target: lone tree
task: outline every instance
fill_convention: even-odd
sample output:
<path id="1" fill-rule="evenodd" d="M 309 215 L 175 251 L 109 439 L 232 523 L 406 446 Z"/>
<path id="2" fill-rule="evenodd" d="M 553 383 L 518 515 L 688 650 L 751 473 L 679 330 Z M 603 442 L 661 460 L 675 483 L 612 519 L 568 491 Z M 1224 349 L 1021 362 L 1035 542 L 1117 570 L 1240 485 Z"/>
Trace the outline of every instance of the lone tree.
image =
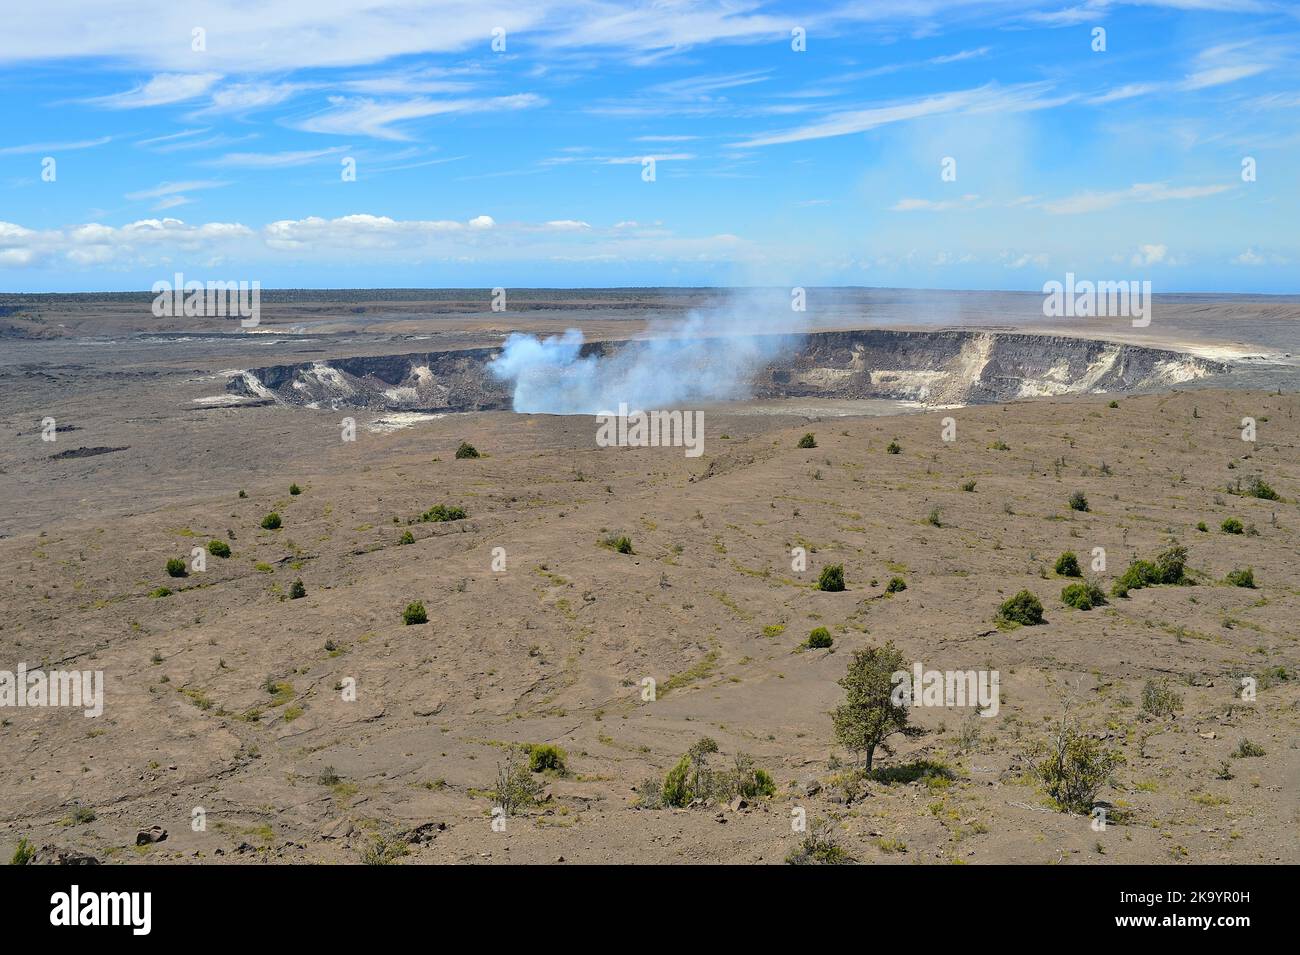
<path id="1" fill-rule="evenodd" d="M 871 772 L 875 749 L 880 746 L 888 753 L 887 737 L 900 732 L 910 735 L 917 731 L 908 726 L 909 712 L 907 705 L 895 703 L 892 674 L 908 670 L 902 654 L 890 640 L 883 648 L 872 647 L 855 652 L 847 672 L 838 684 L 845 690 L 845 701 L 832 712 L 836 740 L 852 753 L 865 753 L 865 770 Z"/>

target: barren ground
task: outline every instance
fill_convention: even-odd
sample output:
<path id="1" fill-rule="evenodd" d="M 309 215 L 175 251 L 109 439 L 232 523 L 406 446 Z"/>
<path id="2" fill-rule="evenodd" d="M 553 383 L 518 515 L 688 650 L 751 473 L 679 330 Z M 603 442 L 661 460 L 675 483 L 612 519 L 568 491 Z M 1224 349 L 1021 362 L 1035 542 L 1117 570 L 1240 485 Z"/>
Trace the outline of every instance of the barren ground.
<path id="1" fill-rule="evenodd" d="M 61 710 L 0 710 L 0 850 L 6 859 L 21 838 L 93 854 L 102 861 L 353 862 L 379 837 L 407 847 L 399 862 L 780 862 L 797 843 L 790 810 L 834 820 L 841 845 L 862 862 L 1178 863 L 1298 862 L 1299 592 L 1300 426 L 1296 394 L 1247 389 L 1053 399 L 882 417 L 805 417 L 743 407 L 708 409 L 704 456 L 688 460 L 679 449 L 596 448 L 589 417 L 454 414 L 383 434 L 359 414 L 356 443 L 339 441 L 338 412 L 281 407 L 197 408 L 192 399 L 220 391 L 211 375 L 238 362 L 216 351 L 153 359 L 138 342 L 127 360 L 72 372 L 67 350 L 7 365 L 1 556 L 0 664 L 103 670 L 108 689 L 102 718 Z M 829 720 L 851 651 L 890 640 L 928 669 L 998 669 L 1003 692 L 998 716 L 918 707 L 913 720 L 926 731 L 876 760 L 896 781 L 855 780 Z M 1024 750 L 1060 714 L 1063 699 L 1127 759 L 1103 797 L 1121 820 L 1096 833 L 1086 817 L 1053 811 L 1025 773 Z M 777 795 L 746 808 L 635 809 L 638 784 L 666 772 L 698 737 L 716 738 L 724 762 L 744 750 L 776 778 Z M 1188 547 L 1195 585 L 1146 588 L 1087 612 L 1065 608 L 1052 564 L 1062 551 L 1107 550 L 1106 585 L 1135 557 L 1152 558 L 1174 540 Z M 569 774 L 545 779 L 547 800 L 493 832 L 488 794 L 507 743 L 545 743 L 565 749 Z M 1047 624 L 1000 631 L 993 621 L 999 603 L 1024 588 L 1043 601 Z M 168 578 L 163 564 L 217 538 L 234 552 L 183 579 Z M 1142 714 L 1143 683 L 1167 677 L 1184 701 L 1172 720 Z M 1283 501 L 1229 495 L 1226 485 L 1261 474 Z M 848 590 L 827 594 L 813 588 L 820 567 L 842 562 Z M 415 520 L 437 502 L 465 507 L 468 519 L 442 524 Z M 46 413 L 77 429 L 42 444 L 38 422 Z M 815 626 L 832 631 L 831 650 L 796 651 Z M 420 599 L 430 623 L 404 627 L 401 609 Z M 1250 566 L 1258 589 L 1226 586 L 1227 572 Z M 166 841 L 136 848 L 137 829 L 161 825 Z M 127 447 L 90 457 L 50 458 L 78 447 Z M 632 538 L 630 556 L 599 545 L 611 533 Z M 1261 678 L 1255 702 L 1239 699 L 1241 675 Z M 452 457 L 462 439 L 484 452 L 478 461 Z M 1257 442 L 1240 440 L 1244 416 L 1257 418 Z M 790 569 L 794 546 L 809 550 L 807 571 Z M 956 418 L 957 441 L 941 441 L 941 418 Z M 1077 489 L 1092 503 L 1086 514 L 1066 505 Z M 279 531 L 258 527 L 268 511 L 283 515 Z M 355 679 L 358 700 L 344 703 L 339 686 Z M 1265 755 L 1232 757 L 1244 738 Z M 962 746 L 962 724 L 978 727 L 978 742 Z M 795 448 L 804 431 L 816 432 L 817 449 Z M 657 700 L 642 700 L 644 678 L 657 681 Z M 1235 515 L 1252 534 L 1219 531 Z M 195 806 L 206 811 L 205 831 L 191 829 Z M 493 548 L 505 548 L 505 570 L 492 570 Z M 307 596 L 286 599 L 299 578 Z M 896 575 L 908 589 L 885 595 Z"/>

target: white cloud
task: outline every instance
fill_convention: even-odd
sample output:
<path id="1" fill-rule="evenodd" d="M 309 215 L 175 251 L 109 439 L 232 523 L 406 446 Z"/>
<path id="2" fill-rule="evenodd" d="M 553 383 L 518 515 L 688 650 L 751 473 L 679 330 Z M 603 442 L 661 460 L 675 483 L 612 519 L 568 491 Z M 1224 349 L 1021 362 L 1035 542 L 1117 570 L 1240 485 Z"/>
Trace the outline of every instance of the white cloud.
<path id="1" fill-rule="evenodd" d="M 1128 202 L 1153 202 L 1201 198 L 1222 193 L 1231 189 L 1232 185 L 1216 185 L 1171 187 L 1165 183 L 1140 183 L 1123 190 L 1084 192 L 1060 199 L 1042 201 L 1035 204 L 1051 214 L 1077 214 L 1103 211 Z"/>
<path id="2" fill-rule="evenodd" d="M 48 265 L 73 268 L 112 267 L 172 268 L 178 261 L 270 262 L 286 258 L 294 262 L 349 263 L 367 260 L 379 263 L 445 261 L 665 261 L 685 257 L 697 261 L 730 262 L 750 245 L 733 235 L 677 236 L 665 229 L 639 229 L 628 225 L 597 227 L 577 219 L 501 224 L 484 214 L 467 220 L 403 220 L 363 213 L 332 218 L 314 217 L 273 221 L 256 230 L 239 223 L 190 224 L 171 217 L 138 220 L 119 227 L 96 223 L 40 231 L 0 221 L 0 265 L 12 269 Z"/>
<path id="3" fill-rule="evenodd" d="M 334 156 L 347 151 L 351 146 L 337 146 L 318 150 L 286 151 L 271 153 L 229 153 L 217 159 L 209 161 L 211 165 L 233 167 L 256 168 L 281 168 L 309 164 L 330 156 Z"/>
<path id="4" fill-rule="evenodd" d="M 39 153 L 50 154 L 96 147 L 106 144 L 111 141 L 112 136 L 105 136 L 97 139 L 57 143 L 42 143 L 0 147 L 0 155 Z"/>
<path id="5" fill-rule="evenodd" d="M 158 74 L 142 85 L 121 93 L 95 98 L 86 102 L 112 109 L 125 109 L 151 107 L 187 101 L 200 97 L 222 78 L 218 73 L 199 73 L 195 74 Z"/>
<path id="6" fill-rule="evenodd" d="M 1163 244 L 1144 244 L 1131 256 L 1130 263 L 1136 267 L 1147 267 L 1158 264 L 1173 265 L 1179 264 L 1176 260 L 1168 255 L 1168 247 Z"/>
<path id="7" fill-rule="evenodd" d="M 404 131 L 393 127 L 397 124 L 442 114 L 526 109 L 544 105 L 546 101 L 532 92 L 491 98 L 434 99 L 420 98 L 392 101 L 380 101 L 364 98 L 330 97 L 331 108 L 296 124 L 298 129 L 311 132 L 347 135 L 362 135 L 378 139 L 403 140 L 410 138 Z"/>
<path id="8" fill-rule="evenodd" d="M 787 130 L 755 135 L 734 145 L 741 147 L 753 147 L 797 142 L 860 133 L 885 125 L 930 116 L 959 113 L 968 114 L 993 112 L 1010 113 L 1045 108 L 1067 102 L 1069 97 L 1050 99 L 1044 98 L 1051 88 L 1047 83 L 1030 83 L 1004 88 L 991 84 L 973 89 L 937 94 L 917 99 L 859 110 L 837 112 L 825 118 L 803 126 Z"/>

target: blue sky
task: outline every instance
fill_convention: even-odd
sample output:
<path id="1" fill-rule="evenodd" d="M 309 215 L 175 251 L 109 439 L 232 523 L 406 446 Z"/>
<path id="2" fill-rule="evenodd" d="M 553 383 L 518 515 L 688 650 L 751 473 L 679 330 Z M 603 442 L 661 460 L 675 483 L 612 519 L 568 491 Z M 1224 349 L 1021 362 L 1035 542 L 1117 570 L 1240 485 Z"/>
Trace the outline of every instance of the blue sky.
<path id="1" fill-rule="evenodd" d="M 692 0 L 495 4 L 452 0 L 327 0 L 201 4 L 158 0 L 56 0 L 6 9 L 0 58 L 0 291 L 142 290 L 180 270 L 187 279 L 256 280 L 266 287 L 741 285 L 825 285 L 1033 289 L 1072 270 L 1083 279 L 1149 279 L 1158 291 L 1300 292 L 1300 6 L 1268 0 L 1168 0 L 1164 2 L 901 0 L 806 4 Z"/>

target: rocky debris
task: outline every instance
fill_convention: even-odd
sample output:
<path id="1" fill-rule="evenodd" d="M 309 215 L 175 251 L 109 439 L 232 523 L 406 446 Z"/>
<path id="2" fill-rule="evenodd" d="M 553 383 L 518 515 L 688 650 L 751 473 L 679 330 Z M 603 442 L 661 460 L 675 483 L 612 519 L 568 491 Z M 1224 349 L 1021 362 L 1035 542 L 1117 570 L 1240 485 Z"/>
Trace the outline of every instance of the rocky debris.
<path id="1" fill-rule="evenodd" d="M 85 866 L 101 865 L 100 861 L 93 855 L 69 848 L 52 845 L 46 845 L 38 849 L 28 863 L 34 865 L 62 865 Z"/>
<path id="2" fill-rule="evenodd" d="M 66 450 L 49 456 L 50 461 L 82 458 L 128 450 L 130 446 L 113 447 L 97 446 L 95 447 L 80 447 L 76 449 Z"/>
<path id="3" fill-rule="evenodd" d="M 136 834 L 135 844 L 139 846 L 157 843 L 166 840 L 168 832 L 160 826 L 154 825 L 149 827 L 140 829 Z"/>
<path id="4" fill-rule="evenodd" d="M 427 822 L 403 833 L 402 838 L 409 844 L 419 844 L 432 842 L 436 837 L 437 833 L 446 831 L 447 825 L 443 822 Z"/>
<path id="5" fill-rule="evenodd" d="M 329 822 L 322 827 L 320 834 L 323 839 L 340 839 L 345 838 L 350 835 L 355 831 L 355 827 L 351 819 L 345 818 L 341 818 Z"/>

